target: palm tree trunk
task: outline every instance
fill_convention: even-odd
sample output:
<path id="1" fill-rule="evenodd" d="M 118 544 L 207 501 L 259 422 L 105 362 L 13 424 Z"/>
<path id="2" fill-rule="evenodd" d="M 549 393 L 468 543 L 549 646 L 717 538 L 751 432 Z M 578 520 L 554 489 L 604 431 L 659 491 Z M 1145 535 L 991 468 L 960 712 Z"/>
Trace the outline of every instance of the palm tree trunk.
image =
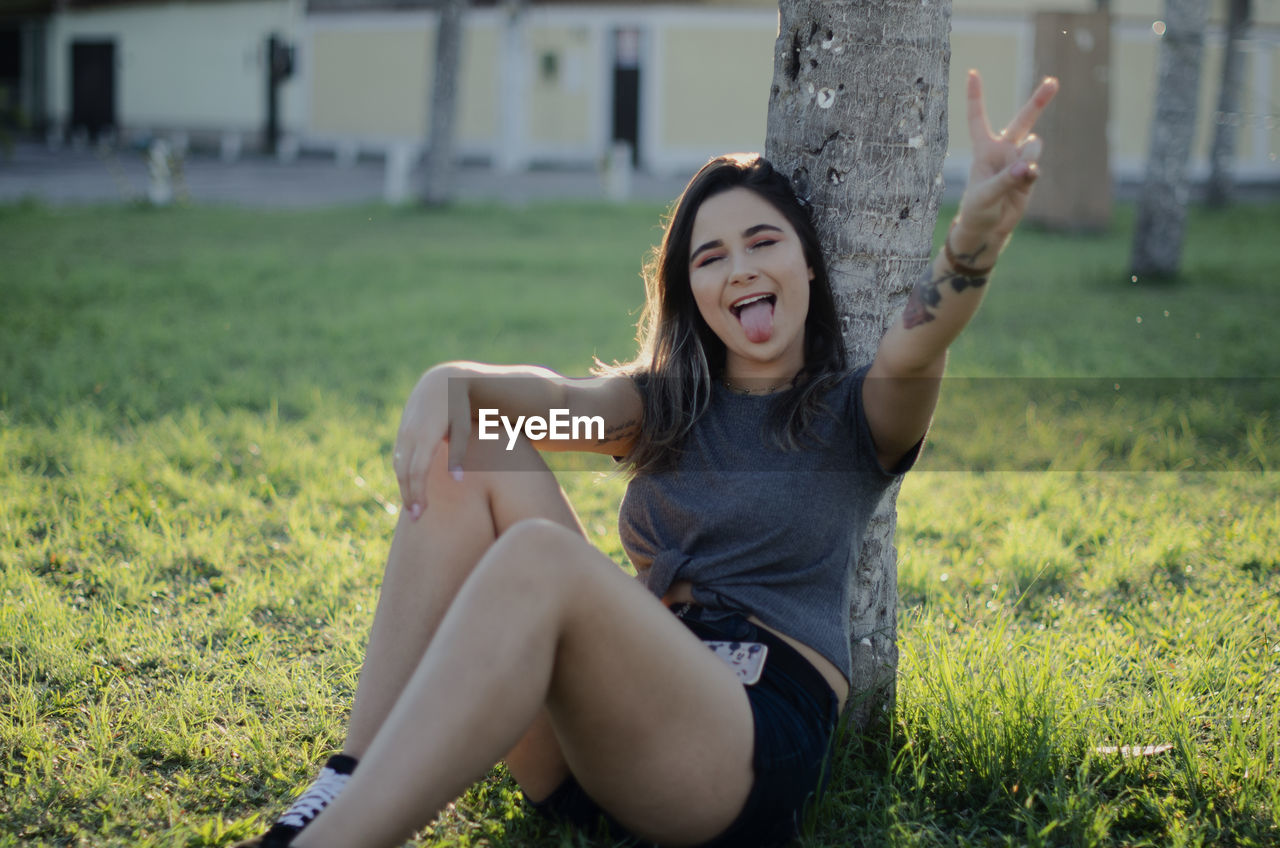
<path id="1" fill-rule="evenodd" d="M 1228 205 L 1234 190 L 1233 172 L 1239 128 L 1242 124 L 1240 110 L 1243 82 L 1244 60 L 1243 42 L 1248 38 L 1251 15 L 1251 0 L 1230 0 L 1228 22 L 1214 132 L 1210 156 L 1211 169 L 1207 189 L 1208 205 L 1220 207 Z"/>
<path id="2" fill-rule="evenodd" d="M 1164 30 L 1160 45 L 1155 114 L 1152 122 L 1144 183 L 1140 194 L 1131 261 L 1132 273 L 1136 275 L 1170 276 L 1176 274 L 1180 266 L 1189 193 L 1188 164 L 1195 131 L 1204 32 L 1207 22 L 1207 3 L 1203 0 L 1165 0 Z"/>
<path id="3" fill-rule="evenodd" d="M 467 4 L 465 0 L 442 0 L 437 26 L 433 84 L 430 108 L 430 129 L 425 167 L 423 199 L 427 205 L 436 206 L 447 204 L 452 198 L 452 174 L 454 166 L 455 124 L 459 70 L 461 58 L 462 22 Z"/>
<path id="4" fill-rule="evenodd" d="M 951 0 L 923 4 L 917 0 L 780 0 L 780 24 L 767 126 L 766 155 L 782 172 L 791 176 L 799 196 L 811 203 L 825 249 L 847 344 L 855 362 L 869 362 L 880 339 L 929 259 L 943 186 L 941 171 L 948 144 L 946 116 Z M 897 663 L 896 614 L 895 486 L 869 526 L 857 564 L 851 609 L 854 680 L 850 701 L 852 717 L 861 727 L 893 706 Z"/>

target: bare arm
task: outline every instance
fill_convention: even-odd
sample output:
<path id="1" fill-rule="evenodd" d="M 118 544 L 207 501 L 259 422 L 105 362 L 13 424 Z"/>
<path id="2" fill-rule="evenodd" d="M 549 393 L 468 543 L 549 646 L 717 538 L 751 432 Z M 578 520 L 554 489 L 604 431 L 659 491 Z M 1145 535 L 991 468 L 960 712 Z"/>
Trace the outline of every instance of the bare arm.
<path id="1" fill-rule="evenodd" d="M 535 366 L 496 367 L 470 363 L 463 366 L 469 378 L 469 394 L 473 421 L 477 420 L 482 409 L 498 409 L 510 419 L 537 417 L 546 419 L 556 410 L 563 411 L 570 417 L 590 420 L 593 425 L 570 430 L 567 438 L 542 438 L 534 441 L 535 447 L 545 451 L 583 451 L 616 455 L 626 454 L 638 432 L 642 408 L 640 396 L 632 380 L 626 377 L 608 376 L 569 378 L 548 369 Z"/>
<path id="2" fill-rule="evenodd" d="M 468 362 L 453 362 L 433 367 L 422 376 L 406 403 L 396 440 L 394 466 L 404 506 L 415 519 L 424 507 L 428 469 L 436 446 L 442 440 L 447 440 L 449 468 L 455 477 L 461 476 L 465 451 L 481 409 L 492 410 L 512 421 L 537 416 L 547 420 L 554 410 L 564 410 L 567 415 L 600 419 L 601 426 L 574 439 L 536 441 L 538 447 L 562 450 L 585 450 L 615 454 L 625 454 L 638 431 L 642 407 L 638 391 L 628 377 L 566 378 L 549 369 L 533 366 L 497 366 Z"/>
<path id="3" fill-rule="evenodd" d="M 1024 212 L 1035 180 L 1041 142 L 1030 130 L 1057 90 L 1057 80 L 1047 78 L 1000 135 L 993 134 L 987 121 L 978 73 L 970 71 L 968 82 L 968 118 L 975 159 L 956 221 L 947 235 L 946 246 L 914 286 L 903 313 L 885 333 L 863 387 L 863 401 L 881 465 L 892 468 L 924 436 L 935 409 L 948 348 L 974 315 L 985 293 L 990 271 Z"/>

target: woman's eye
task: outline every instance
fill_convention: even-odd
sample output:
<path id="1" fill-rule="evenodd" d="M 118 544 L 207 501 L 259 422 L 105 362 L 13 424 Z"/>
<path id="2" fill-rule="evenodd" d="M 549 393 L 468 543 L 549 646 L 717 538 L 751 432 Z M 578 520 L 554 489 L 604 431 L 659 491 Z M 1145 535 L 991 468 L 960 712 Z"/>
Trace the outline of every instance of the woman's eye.
<path id="1" fill-rule="evenodd" d="M 778 243 L 773 239 L 764 239 L 759 241 L 752 244 L 752 248 L 764 247 L 772 245 Z"/>
<path id="2" fill-rule="evenodd" d="M 717 256 L 707 256 L 698 262 L 695 267 L 700 268 L 705 267 L 723 257 Z"/>

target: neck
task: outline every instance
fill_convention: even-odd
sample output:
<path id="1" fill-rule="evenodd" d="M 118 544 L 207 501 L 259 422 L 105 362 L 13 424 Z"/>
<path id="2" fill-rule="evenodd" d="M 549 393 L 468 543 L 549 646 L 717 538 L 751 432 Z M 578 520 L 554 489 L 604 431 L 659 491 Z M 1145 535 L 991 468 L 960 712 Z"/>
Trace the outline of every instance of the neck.
<path id="1" fill-rule="evenodd" d="M 731 355 L 720 378 L 725 386 L 740 393 L 749 394 L 768 394 L 789 388 L 794 384 L 803 367 L 803 361 L 783 363 L 778 362 L 760 363 L 739 360 Z"/>

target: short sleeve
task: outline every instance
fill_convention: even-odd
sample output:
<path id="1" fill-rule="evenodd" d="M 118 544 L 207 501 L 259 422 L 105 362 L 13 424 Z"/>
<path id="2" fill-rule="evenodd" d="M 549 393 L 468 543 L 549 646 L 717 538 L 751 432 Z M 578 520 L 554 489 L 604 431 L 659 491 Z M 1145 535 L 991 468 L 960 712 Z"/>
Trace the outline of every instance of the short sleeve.
<path id="1" fill-rule="evenodd" d="M 924 436 L 910 449 L 892 469 L 886 469 L 881 466 L 863 402 L 863 384 L 872 364 L 868 363 L 853 370 L 840 384 L 842 406 L 846 422 L 852 429 L 853 440 L 859 459 L 859 464 L 866 470 L 890 479 L 902 476 L 914 466 L 923 447 Z"/>

